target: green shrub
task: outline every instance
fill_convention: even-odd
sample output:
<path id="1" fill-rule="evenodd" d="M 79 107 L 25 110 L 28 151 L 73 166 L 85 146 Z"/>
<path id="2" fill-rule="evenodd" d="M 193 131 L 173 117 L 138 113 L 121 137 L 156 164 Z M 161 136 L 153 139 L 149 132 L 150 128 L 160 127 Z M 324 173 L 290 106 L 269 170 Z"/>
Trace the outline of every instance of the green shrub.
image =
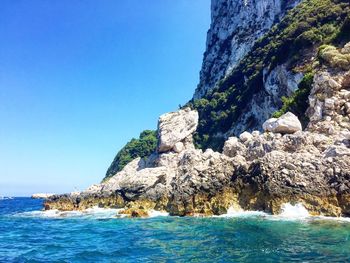
<path id="1" fill-rule="evenodd" d="M 333 67 L 336 67 L 341 69 L 346 70 L 350 69 L 350 54 L 342 54 L 336 47 L 329 45 L 324 45 L 322 46 L 321 46 L 318 53 L 318 57 L 321 61 L 329 64 Z"/>
<path id="2" fill-rule="evenodd" d="M 282 101 L 283 105 L 281 109 L 273 114 L 272 117 L 277 118 L 289 111 L 296 115 L 302 123 L 304 127 L 306 126 L 309 121 L 305 113 L 308 107 L 308 97 L 312 88 L 312 86 L 314 75 L 313 73 L 307 73 L 303 78 L 298 86 L 298 89 L 289 97 L 282 97 Z"/>
<path id="3" fill-rule="evenodd" d="M 145 130 L 140 134 L 139 139 L 131 139 L 117 154 L 112 163 L 108 169 L 106 175 L 104 179 L 105 180 L 114 175 L 118 172 L 122 170 L 128 163 L 138 157 L 144 158 L 148 156 L 152 153 L 156 151 L 157 144 L 158 142 L 157 135 L 156 131 L 149 130 Z"/>

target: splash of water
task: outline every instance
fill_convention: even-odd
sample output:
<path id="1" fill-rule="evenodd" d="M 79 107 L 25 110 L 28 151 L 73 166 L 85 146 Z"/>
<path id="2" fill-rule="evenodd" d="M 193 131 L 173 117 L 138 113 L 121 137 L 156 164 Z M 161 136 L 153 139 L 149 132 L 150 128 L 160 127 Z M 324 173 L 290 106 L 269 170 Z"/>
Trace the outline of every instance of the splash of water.
<path id="1" fill-rule="evenodd" d="M 260 211 L 246 211 L 242 209 L 234 207 L 229 207 L 226 214 L 221 215 L 215 217 L 229 217 L 227 218 L 234 217 L 242 217 L 267 216 L 268 214 L 264 212 Z"/>
<path id="2" fill-rule="evenodd" d="M 310 217 L 310 215 L 309 213 L 302 203 L 298 203 L 294 205 L 293 205 L 290 203 L 286 203 L 281 206 L 282 213 L 281 211 L 280 217 L 295 219 L 301 219 L 305 218 Z"/>
<path id="3" fill-rule="evenodd" d="M 16 216 L 23 217 L 28 217 L 50 218 L 60 219 L 69 218 L 85 218 L 102 219 L 119 218 L 123 218 L 127 216 L 127 215 L 121 213 L 123 209 L 117 209 L 101 208 L 97 207 L 89 208 L 82 211 L 61 211 L 57 210 L 37 211 L 33 211 L 16 214 Z M 163 211 L 149 210 L 149 217 L 154 218 L 152 217 L 167 216 L 170 214 Z"/>
<path id="4" fill-rule="evenodd" d="M 148 210 L 149 217 L 153 218 L 152 217 L 168 216 L 169 216 L 169 213 L 167 212 L 154 210 L 150 210 L 149 212 Z"/>
<path id="5" fill-rule="evenodd" d="M 17 214 L 17 216 L 24 217 L 29 217 L 50 218 L 62 219 L 65 218 L 85 218 L 104 219 L 120 217 L 122 217 L 123 216 L 118 213 L 123 209 L 108 209 L 96 207 L 95 207 L 80 211 L 61 211 L 57 210 L 37 211 L 25 212 Z"/>

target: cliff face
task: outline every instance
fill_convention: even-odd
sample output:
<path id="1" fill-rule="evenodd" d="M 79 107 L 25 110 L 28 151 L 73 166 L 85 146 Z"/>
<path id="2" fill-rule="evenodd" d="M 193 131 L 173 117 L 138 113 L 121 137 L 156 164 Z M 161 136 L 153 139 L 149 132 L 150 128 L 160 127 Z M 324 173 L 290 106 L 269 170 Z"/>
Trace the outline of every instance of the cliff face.
<path id="1" fill-rule="evenodd" d="M 212 21 L 207 36 L 206 50 L 204 56 L 202 68 L 200 74 L 200 81 L 194 95 L 195 100 L 201 98 L 210 90 L 214 88 L 218 81 L 227 76 L 243 57 L 250 51 L 257 39 L 264 35 L 269 29 L 285 15 L 286 11 L 297 4 L 301 0 L 212 0 L 211 7 Z"/>
<path id="2" fill-rule="evenodd" d="M 261 130 L 262 125 L 266 119 L 270 117 L 283 106 L 282 97 L 290 97 L 294 95 L 305 76 L 312 68 L 318 49 L 322 44 L 333 43 L 346 43 L 341 38 L 349 34 L 349 2 L 344 0 L 318 0 L 284 1 L 257 0 L 253 1 L 212 1 L 212 8 L 213 15 L 211 27 L 208 33 L 207 45 L 200 77 L 200 82 L 192 100 L 188 104 L 199 112 L 200 122 L 194 138 L 197 146 L 203 149 L 210 148 L 221 151 L 224 141 L 231 136 L 236 136 L 245 131 Z M 299 109 L 291 109 L 300 119 L 305 119 L 305 110 L 307 94 L 304 94 L 306 98 Z"/>
<path id="3" fill-rule="evenodd" d="M 271 17 L 281 16 L 286 9 L 280 1 L 240 1 L 213 1 L 213 23 L 208 38 L 209 48 L 204 59 L 218 65 L 217 72 L 213 67 L 206 73 L 201 73 L 209 80 L 202 82 L 209 86 L 225 76 L 212 91 L 203 90 L 202 98 L 189 103 L 187 107 L 179 111 L 162 115 L 159 119 L 157 134 L 158 147 L 148 156 L 121 154 L 116 161 L 134 159 L 122 169 L 114 170 L 110 177 L 82 192 L 50 197 L 45 203 L 45 209 L 73 210 L 90 208 L 94 206 L 124 208 L 123 214 L 134 216 L 147 216 L 147 212 L 153 209 L 166 211 L 173 215 L 222 215 L 232 208 L 248 210 L 258 210 L 278 214 L 285 203 L 302 203 L 312 215 L 350 216 L 350 41 L 350 8 L 348 0 L 304 0 L 294 8 L 261 39 L 255 40 L 274 21 Z M 193 139 L 208 146 L 217 136 L 224 140 L 222 153 L 209 149 L 203 150 L 194 147 Z M 149 140 L 142 141 L 131 142 L 125 151 L 130 154 L 136 149 L 142 150 Z M 292 96 L 283 102 L 280 118 L 269 118 L 272 113 L 281 107 L 281 96 Z M 308 120 L 303 130 L 298 114 Z M 256 25 L 253 33 L 245 36 L 243 32 Z M 238 35 L 243 43 L 238 43 L 236 49 L 233 44 Z M 238 26 L 238 32 L 230 31 L 231 25 Z M 230 45 L 225 45 L 223 39 L 229 39 Z M 151 150 L 156 141 L 152 139 Z M 245 52 L 237 52 L 241 47 Z M 242 131 L 260 129 L 252 132 Z"/>
<path id="4" fill-rule="evenodd" d="M 84 192 L 52 197 L 45 202 L 45 209 L 73 210 L 90 208 L 94 206 L 124 208 L 120 213 L 132 216 L 147 216 L 148 211 L 152 209 L 166 211 L 173 215 L 222 215 L 230 209 L 258 210 L 278 214 L 285 203 L 302 203 L 311 215 L 350 216 L 350 90 L 350 71 L 337 68 L 317 67 L 313 83 L 307 113 L 311 120 L 306 130 L 301 131 L 301 124 L 295 115 L 287 113 L 277 119 L 270 119 L 264 123 L 264 133 L 255 132 L 251 133 L 245 132 L 239 137 L 231 137 L 225 142 L 223 154 L 208 149 L 204 152 L 193 147 L 192 135 L 198 123 L 198 113 L 188 108 L 161 116 L 159 120 L 158 135 L 160 141 L 156 152 L 144 159 L 137 158 L 131 162 L 121 171 L 101 184 L 92 186 Z M 350 52 L 345 48 L 341 51 L 332 49 L 332 53 L 325 55 L 329 61 L 338 61 L 339 56 L 345 58 L 346 67 L 350 69 Z"/>

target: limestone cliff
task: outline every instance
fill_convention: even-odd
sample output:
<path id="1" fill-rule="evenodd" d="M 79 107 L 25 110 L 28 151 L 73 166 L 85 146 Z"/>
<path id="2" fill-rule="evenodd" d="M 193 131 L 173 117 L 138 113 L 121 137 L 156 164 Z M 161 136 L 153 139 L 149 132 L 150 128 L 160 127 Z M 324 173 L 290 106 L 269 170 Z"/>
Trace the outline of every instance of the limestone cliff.
<path id="1" fill-rule="evenodd" d="M 288 10 L 301 1 L 299 0 L 211 0 L 211 25 L 207 35 L 206 50 L 204 56 L 202 68 L 200 72 L 200 81 L 194 95 L 195 100 L 201 98 L 210 90 L 214 88 L 218 81 L 227 76 L 243 57 L 250 51 L 257 39 L 261 37 L 276 23 L 281 20 Z"/>
<path id="2" fill-rule="evenodd" d="M 350 216 L 350 71 L 332 64 L 337 56 L 345 59 L 340 65 L 350 66 L 350 53 L 347 49 L 350 44 L 343 49 L 328 54 L 326 63 L 315 66 L 315 75 L 309 99 L 308 115 L 311 120 L 306 130 L 302 131 L 301 124 L 296 116 L 291 113 L 287 113 L 277 119 L 268 119 L 264 125 L 265 132 L 242 133 L 239 137 L 231 137 L 225 142 L 223 154 L 209 149 L 205 151 L 193 148 L 192 136 L 198 123 L 198 113 L 188 108 L 163 115 L 159 119 L 158 132 L 159 144 L 156 152 L 143 159 L 137 158 L 124 167 L 125 168 L 101 184 L 92 186 L 83 192 L 50 197 L 45 203 L 45 208 L 65 210 L 85 209 L 93 206 L 123 208 L 122 213 L 132 216 L 147 216 L 147 211 L 153 209 L 166 211 L 173 215 L 218 215 L 226 213 L 230 207 L 248 210 L 258 210 L 278 214 L 285 203 L 302 203 L 311 214 L 334 216 Z"/>
<path id="3" fill-rule="evenodd" d="M 282 1 L 256 0 L 254 1 L 212 1 L 212 24 L 208 34 L 207 45 L 199 84 L 193 99 L 189 104 L 199 112 L 200 121 L 195 138 L 196 144 L 203 149 L 209 148 L 220 150 L 225 140 L 232 135 L 238 135 L 244 131 L 260 130 L 264 121 L 283 106 L 282 97 L 292 97 L 297 91 L 304 77 L 311 69 L 317 55 L 318 46 L 331 43 L 341 44 L 349 40 L 350 30 L 349 26 L 350 8 L 349 2 L 345 0 L 316 0 Z M 294 113 L 304 120 L 305 114 L 297 109 Z"/>
<path id="4" fill-rule="evenodd" d="M 259 40 L 257 35 L 268 30 L 275 18 L 280 19 L 287 7 L 296 3 L 264 0 L 249 1 L 213 1 L 213 25 L 207 36 L 210 43 L 224 47 L 223 57 L 216 47 L 205 55 L 205 61 L 223 67 L 217 71 L 216 66 L 202 67 L 208 80 L 201 99 L 192 101 L 181 110 L 162 115 L 159 119 L 157 134 L 157 148 L 143 158 L 135 158 L 124 167 L 112 171 L 109 178 L 79 193 L 51 196 L 45 203 L 45 209 L 82 210 L 93 206 L 123 208 L 122 213 L 132 216 L 147 216 L 148 211 L 153 209 L 166 211 L 173 215 L 222 215 L 230 208 L 257 210 L 278 214 L 285 203 L 302 203 L 311 214 L 333 216 L 350 216 L 350 43 L 342 45 L 349 40 L 350 24 L 350 8 L 347 0 L 304 0 L 287 14 Z M 208 148 L 204 150 L 195 147 L 193 139 L 207 146 L 218 138 L 222 139 L 223 151 L 219 152 Z M 283 105 L 281 116 L 270 118 L 272 113 L 282 105 L 281 96 L 290 96 Z M 239 43 L 244 52 L 239 53 L 235 48 L 235 35 L 252 43 Z M 255 26 L 256 35 L 244 36 L 243 31 L 250 29 L 249 25 Z M 232 34 L 230 24 L 243 29 Z M 237 14 L 243 25 L 238 25 L 233 14 Z M 304 117 L 308 120 L 303 126 L 298 117 Z M 224 78 L 213 88 L 209 82 L 215 83 L 219 78 Z M 229 39 L 230 46 L 223 45 L 223 39 Z M 236 55 L 231 56 L 228 50 L 234 50 Z M 301 83 L 309 83 L 304 88 Z M 249 12 L 254 15 L 247 18 Z M 329 44 L 335 42 L 338 47 Z"/>

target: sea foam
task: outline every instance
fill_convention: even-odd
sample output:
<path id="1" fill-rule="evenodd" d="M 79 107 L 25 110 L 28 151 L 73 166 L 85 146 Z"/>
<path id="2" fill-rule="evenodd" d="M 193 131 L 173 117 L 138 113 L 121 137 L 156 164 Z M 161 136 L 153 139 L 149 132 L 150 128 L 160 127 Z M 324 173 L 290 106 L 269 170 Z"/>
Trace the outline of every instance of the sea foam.
<path id="1" fill-rule="evenodd" d="M 102 208 L 96 207 L 91 208 L 81 211 L 62 211 L 56 210 L 36 211 L 24 212 L 15 215 L 22 217 L 54 218 L 58 219 L 71 218 L 85 218 L 100 219 L 123 218 L 127 216 L 127 215 L 121 213 L 123 209 L 117 209 Z M 154 217 L 167 216 L 170 214 L 163 211 L 149 210 L 149 217 L 153 218 Z"/>
<path id="2" fill-rule="evenodd" d="M 119 217 L 123 217 L 123 215 L 119 215 L 119 212 L 123 209 L 108 209 L 96 207 L 95 207 L 80 211 L 63 211 L 55 210 L 37 211 L 33 211 L 20 213 L 15 216 L 25 217 L 29 217 L 50 218 L 54 218 L 58 219 L 67 218 L 81 218 L 106 219 Z"/>
<path id="3" fill-rule="evenodd" d="M 167 212 L 154 210 L 150 210 L 149 212 L 148 210 L 149 217 L 156 217 L 165 216 L 169 216 L 169 213 Z"/>
<path id="4" fill-rule="evenodd" d="M 273 215 L 260 211 L 248 211 L 234 207 L 229 208 L 226 214 L 212 217 L 223 218 L 241 218 L 258 217 L 267 220 L 289 221 L 290 220 L 300 220 L 305 222 L 319 220 L 329 220 L 343 222 L 350 222 L 350 218 L 318 216 L 311 216 L 303 205 L 304 204 L 298 203 L 293 205 L 289 203 L 284 203 L 281 208 L 282 212 L 278 215 Z M 121 213 L 123 209 L 114 209 L 94 207 L 81 211 L 61 211 L 57 210 L 37 211 L 24 212 L 13 215 L 17 217 L 40 218 L 65 219 L 70 218 L 93 219 L 109 219 L 124 218 L 128 216 Z M 149 212 L 149 218 L 170 216 L 168 215 L 170 214 L 164 211 L 150 210 Z"/>
<path id="5" fill-rule="evenodd" d="M 227 218 L 234 217 L 250 217 L 263 216 L 267 216 L 268 214 L 264 212 L 260 211 L 246 211 L 242 209 L 233 207 L 230 207 L 227 211 L 227 213 L 222 215 L 216 216 L 213 217 L 229 217 Z"/>
<path id="6" fill-rule="evenodd" d="M 282 210 L 281 214 L 278 215 L 281 217 L 295 219 L 301 219 L 305 218 L 310 217 L 310 215 L 309 213 L 302 203 L 298 203 L 294 205 L 293 205 L 290 203 L 286 203 L 282 205 L 281 210 Z"/>

